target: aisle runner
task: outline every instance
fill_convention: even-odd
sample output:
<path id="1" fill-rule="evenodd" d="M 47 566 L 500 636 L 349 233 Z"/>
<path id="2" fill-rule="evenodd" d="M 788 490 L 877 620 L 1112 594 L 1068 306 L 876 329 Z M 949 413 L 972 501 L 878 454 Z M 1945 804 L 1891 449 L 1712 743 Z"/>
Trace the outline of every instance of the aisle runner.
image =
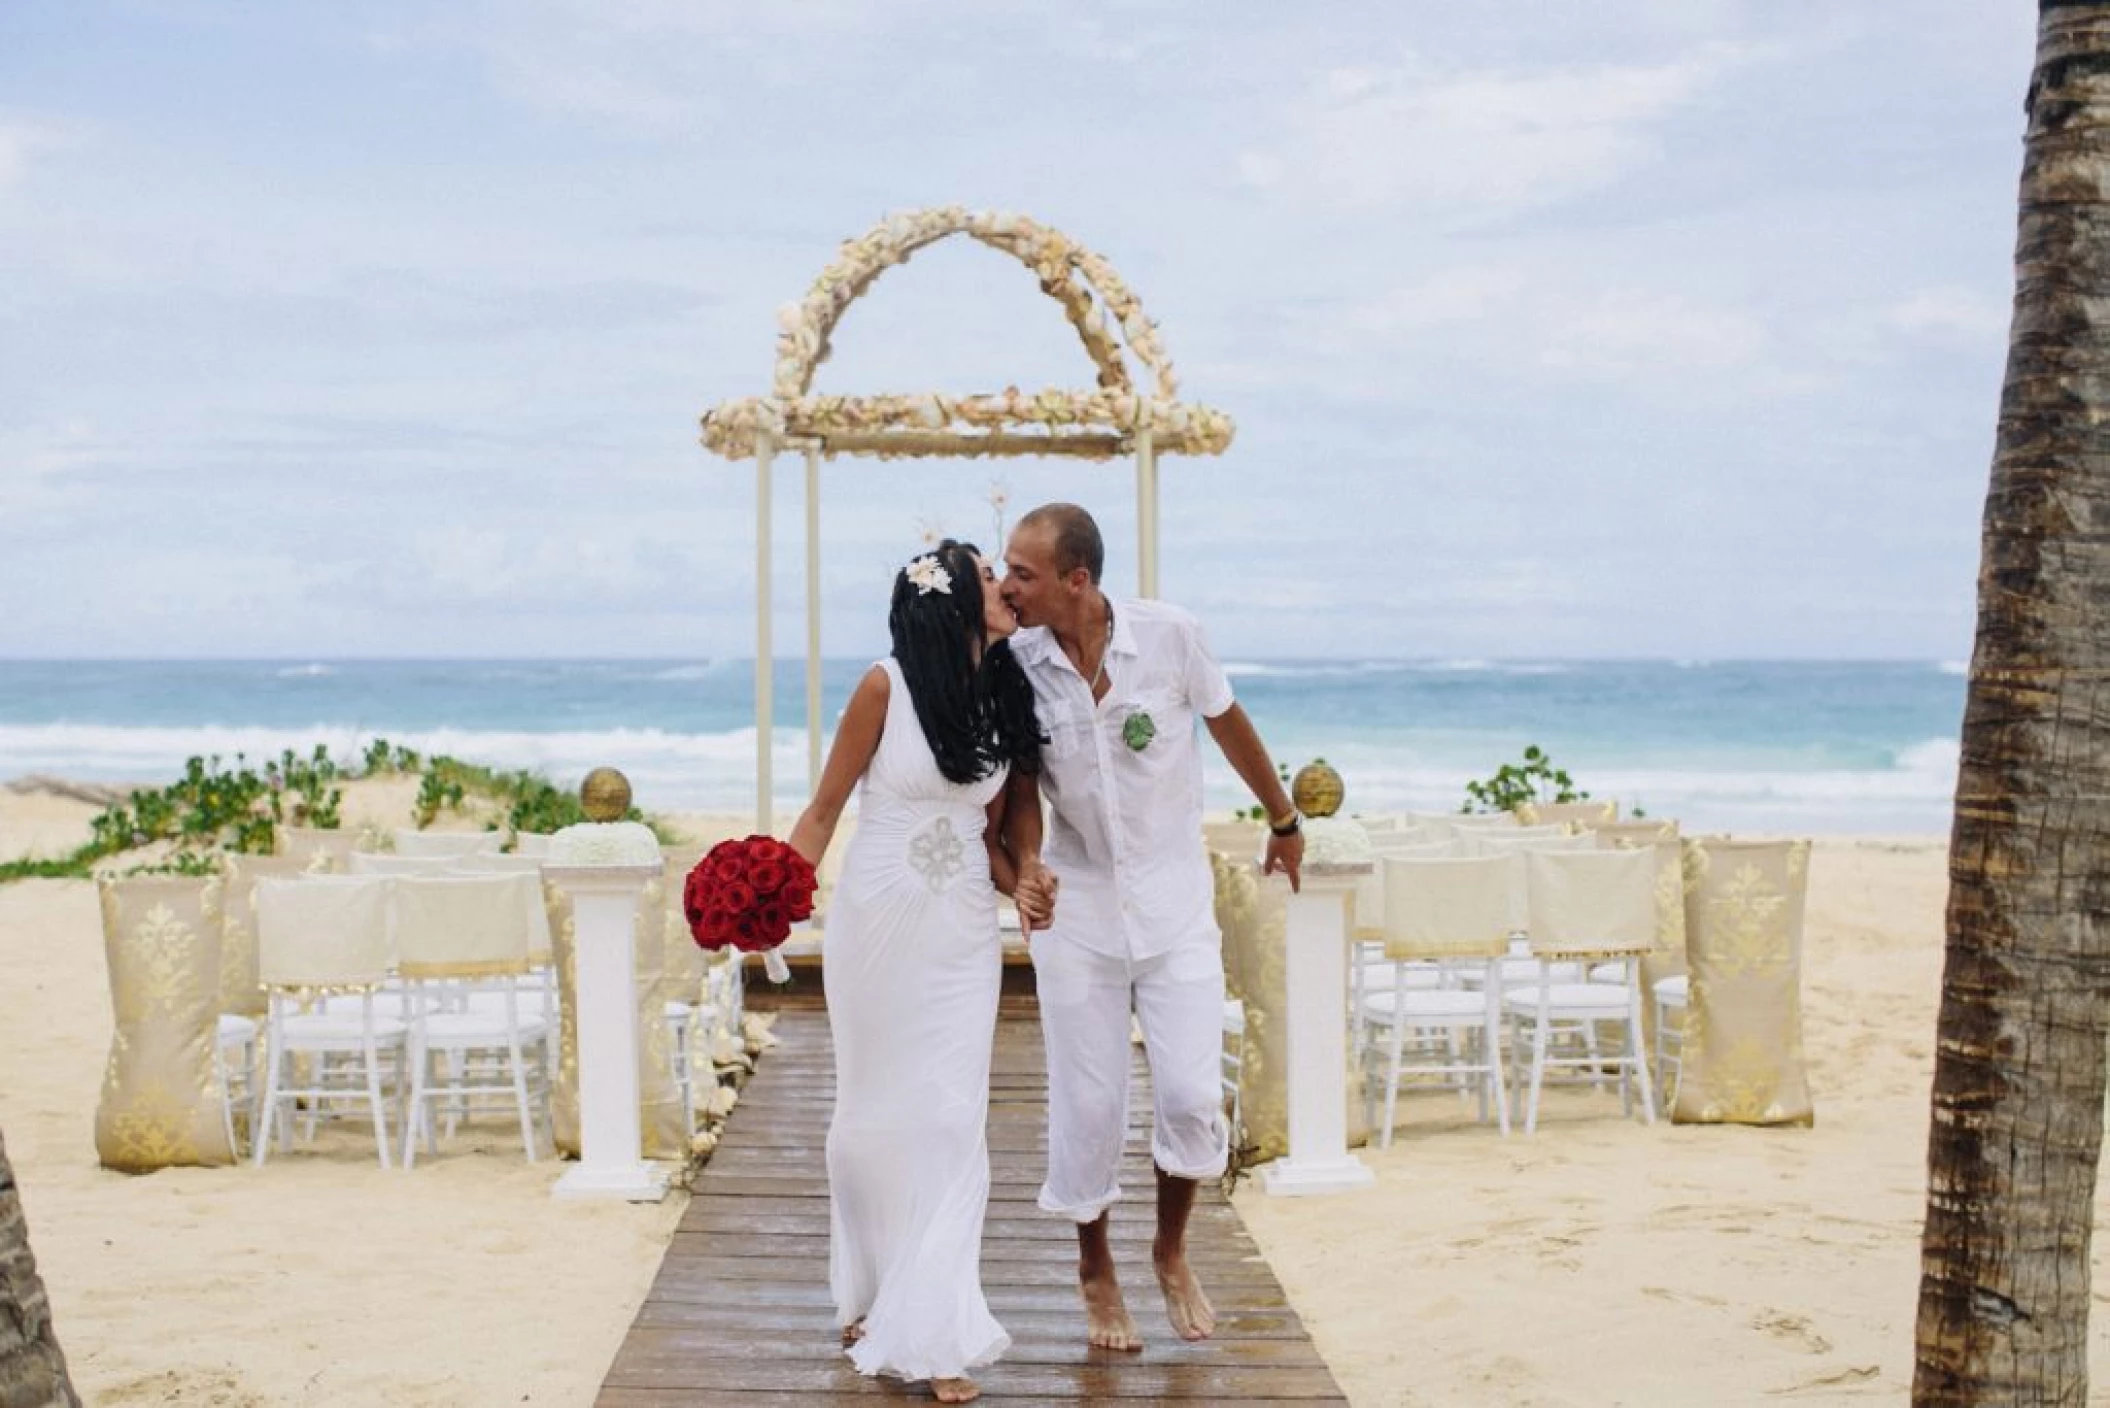
<path id="1" fill-rule="evenodd" d="M 600 1405 L 800 1404 L 875 1397 L 929 1400 L 927 1386 L 861 1378 L 842 1357 L 827 1289 L 828 1209 L 823 1150 L 834 1076 L 824 1012 L 785 1010 L 775 1028 L 781 1044 L 763 1057 L 674 1237 L 660 1272 L 604 1382 Z M 1045 1078 L 1041 1036 L 1032 999 L 1006 997 L 998 1027 L 991 1101 L 992 1200 L 985 1232 L 983 1281 L 992 1310 L 1015 1340 L 1005 1359 L 979 1374 L 984 1402 L 1137 1399 L 1245 1404 L 1346 1402 L 1241 1222 L 1213 1186 L 1204 1189 L 1190 1233 L 1190 1252 L 1220 1315 L 1217 1338 L 1195 1346 L 1179 1342 L 1167 1326 L 1148 1257 L 1151 1227 L 1147 1089 L 1139 1084 L 1122 1183 L 1130 1198 L 1115 1208 L 1115 1243 L 1122 1281 L 1147 1343 L 1140 1355 L 1089 1349 L 1075 1285 L 1075 1238 L 1068 1225 L 1035 1209 L 1045 1133 Z"/>

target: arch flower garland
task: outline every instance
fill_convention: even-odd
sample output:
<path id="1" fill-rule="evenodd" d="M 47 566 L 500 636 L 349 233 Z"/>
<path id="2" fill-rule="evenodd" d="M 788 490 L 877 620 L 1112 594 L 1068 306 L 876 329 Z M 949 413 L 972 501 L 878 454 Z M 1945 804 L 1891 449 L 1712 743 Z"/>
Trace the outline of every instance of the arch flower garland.
<path id="1" fill-rule="evenodd" d="M 1137 297 L 1103 257 L 1028 216 L 950 206 L 891 215 L 862 237 L 848 242 L 800 300 L 779 310 L 775 370 L 770 395 L 725 401 L 702 417 L 703 445 L 730 459 L 752 458 L 762 435 L 779 444 L 806 439 L 826 454 L 860 452 L 891 456 L 1062 455 L 1100 459 L 1130 453 L 1138 433 L 1148 430 L 1155 453 L 1219 454 L 1229 446 L 1235 426 L 1220 410 L 1179 402 L 1173 367 Z M 1097 370 L 1097 388 L 965 394 L 920 393 L 866 396 L 814 395 L 810 386 L 844 312 L 879 276 L 929 244 L 960 233 L 1011 255 L 1037 274 L 1041 289 L 1060 304 Z M 1139 390 L 1123 356 L 1124 346 L 1149 373 L 1149 390 Z"/>

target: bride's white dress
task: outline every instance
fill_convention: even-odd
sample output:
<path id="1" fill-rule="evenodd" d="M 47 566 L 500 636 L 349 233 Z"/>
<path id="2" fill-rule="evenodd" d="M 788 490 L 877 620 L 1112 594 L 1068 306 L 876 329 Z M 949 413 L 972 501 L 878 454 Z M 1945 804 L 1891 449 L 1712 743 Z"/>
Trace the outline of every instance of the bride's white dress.
<path id="1" fill-rule="evenodd" d="M 983 838 L 987 805 L 1003 784 L 1003 772 L 976 784 L 955 785 L 938 772 L 897 663 L 888 659 L 889 699 L 881 740 L 860 787 L 857 825 L 829 911 L 824 943 L 824 981 L 835 1052 L 836 1104 L 826 1144 L 831 1197 L 831 1289 L 842 1324 L 864 1319 L 864 1336 L 848 1352 L 859 1371 L 915 1379 L 957 1377 L 1000 1356 L 1011 1340 L 987 1309 L 978 1269 L 989 1183 L 986 1125 L 991 1054 L 1001 971 L 996 905 Z"/>

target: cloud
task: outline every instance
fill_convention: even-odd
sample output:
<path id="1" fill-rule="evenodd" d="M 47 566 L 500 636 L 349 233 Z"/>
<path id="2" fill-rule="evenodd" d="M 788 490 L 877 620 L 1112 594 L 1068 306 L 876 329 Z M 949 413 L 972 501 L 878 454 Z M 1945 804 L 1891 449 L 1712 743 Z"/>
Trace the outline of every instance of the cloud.
<path id="1" fill-rule="evenodd" d="M 1318 75 L 1281 114 L 1282 137 L 1238 153 L 1234 163 L 1239 180 L 1297 207 L 1323 206 L 1355 217 L 1412 210 L 1460 225 L 1496 221 L 1612 186 L 1654 161 L 1660 153 L 1659 127 L 1675 114 L 1692 106 L 1729 73 L 1760 58 L 1763 50 L 1723 43 L 1706 45 L 1664 64 L 1574 66 L 1539 70 L 1450 68 L 1415 57 L 1396 65 L 1335 68 Z"/>
<path id="2" fill-rule="evenodd" d="M 65 145 L 67 140 L 65 134 L 51 127 L 19 121 L 0 121 L 0 196 L 5 196 L 26 177 L 36 156 L 43 152 Z"/>
<path id="3" fill-rule="evenodd" d="M 1897 329 L 1909 333 L 1977 341 L 2006 334 L 2011 314 L 2007 304 L 1993 300 L 1986 291 L 1949 286 L 1919 290 L 1890 308 L 1887 321 Z"/>

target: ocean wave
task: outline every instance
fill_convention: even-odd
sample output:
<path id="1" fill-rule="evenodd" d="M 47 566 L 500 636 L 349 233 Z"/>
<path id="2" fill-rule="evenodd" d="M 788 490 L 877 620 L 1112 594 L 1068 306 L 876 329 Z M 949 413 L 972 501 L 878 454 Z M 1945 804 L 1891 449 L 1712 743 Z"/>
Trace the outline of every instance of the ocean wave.
<path id="1" fill-rule="evenodd" d="M 1965 660 L 1944 660 L 1936 662 L 1935 667 L 1938 672 L 1945 675 L 1967 677 L 1969 672 L 1969 662 Z"/>
<path id="2" fill-rule="evenodd" d="M 276 678 L 284 679 L 317 678 L 332 677 L 340 673 L 336 667 L 319 663 L 310 663 L 302 665 L 283 667 L 274 672 Z"/>
<path id="3" fill-rule="evenodd" d="M 188 757 L 216 757 L 231 767 L 238 757 L 255 767 L 290 750 L 305 756 L 319 743 L 341 762 L 354 764 L 377 734 L 426 756 L 443 755 L 486 766 L 540 771 L 560 785 L 570 786 L 595 766 L 614 766 L 628 774 L 642 806 L 666 809 L 743 804 L 753 798 L 757 736 L 752 726 L 711 733 L 687 733 L 649 728 L 564 731 L 473 730 L 469 729 L 379 730 L 322 722 L 303 727 L 216 725 L 189 727 L 136 727 L 84 724 L 0 725 L 0 779 L 38 773 L 83 780 L 158 786 L 179 777 Z M 805 789 L 806 738 L 803 730 L 779 727 L 771 737 L 772 766 L 784 798 Z"/>
<path id="4" fill-rule="evenodd" d="M 1935 833 L 1948 828 L 1960 753 L 1954 738 L 1931 738 L 1894 750 L 1890 767 L 1825 768 L 1696 762 L 1686 766 L 1599 766 L 1576 777 L 1598 799 L 1618 799 L 1629 811 L 1638 803 L 1652 816 L 1679 820 L 1687 830 Z M 1365 745 L 1328 748 L 1327 757 L 1344 778 L 1349 812 L 1455 811 L 1466 798 L 1466 783 L 1483 778 L 1487 769 L 1461 766 L 1447 757 L 1406 756 L 1406 750 Z M 1213 809 L 1250 805 L 1236 778 L 1213 766 L 1206 781 L 1207 802 Z"/>

